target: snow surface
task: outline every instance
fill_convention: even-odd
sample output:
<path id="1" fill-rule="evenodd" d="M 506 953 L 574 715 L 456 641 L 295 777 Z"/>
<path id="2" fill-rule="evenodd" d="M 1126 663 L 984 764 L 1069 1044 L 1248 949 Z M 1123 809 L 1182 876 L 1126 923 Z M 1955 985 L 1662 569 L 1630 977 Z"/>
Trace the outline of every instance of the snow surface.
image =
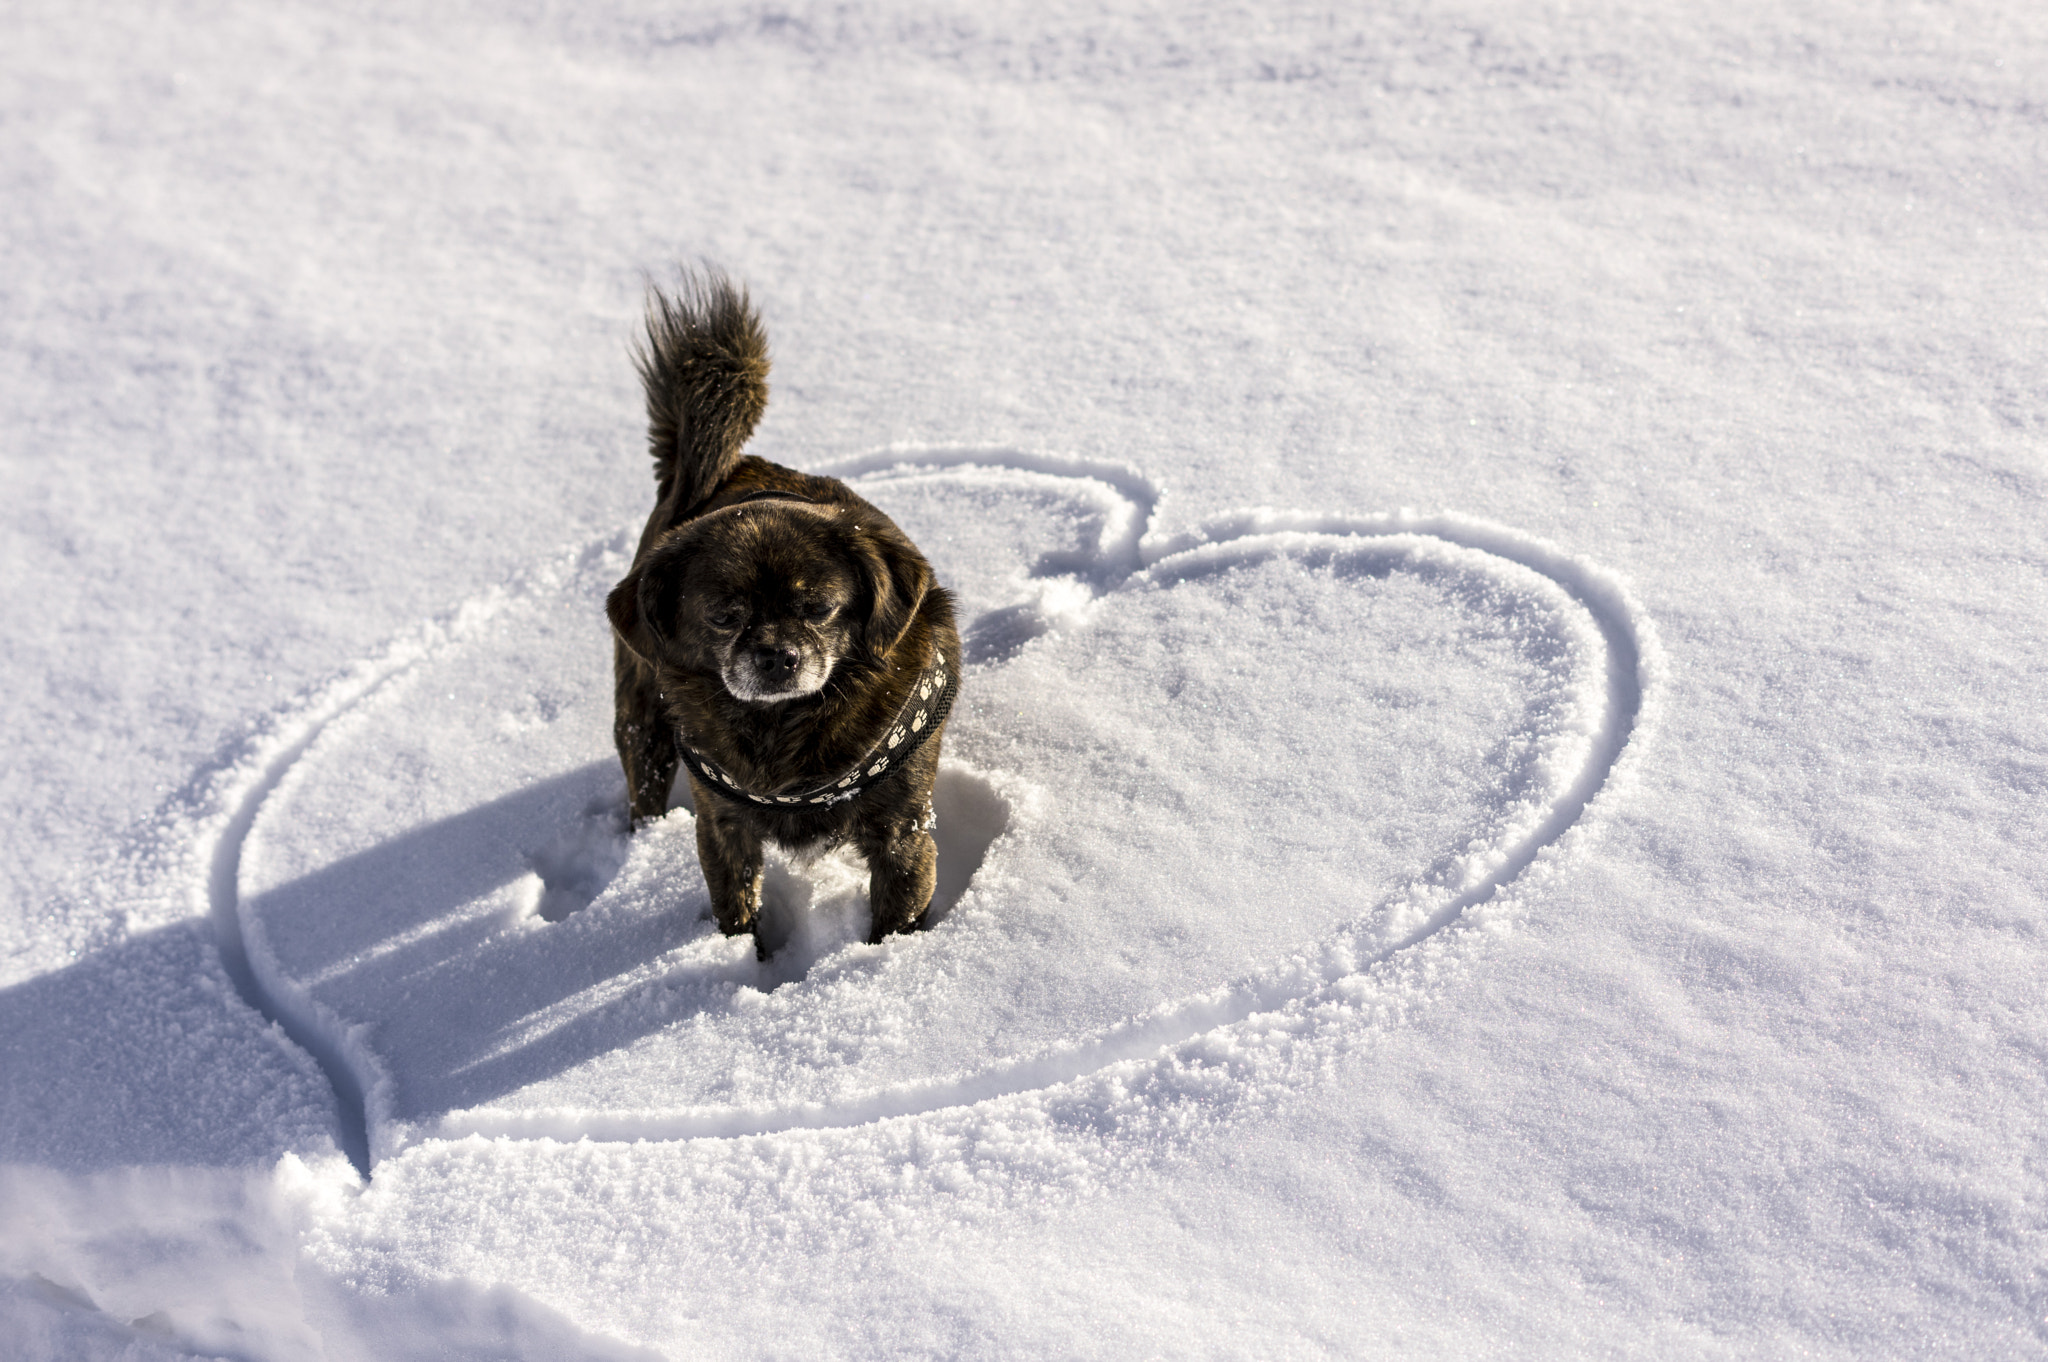
<path id="1" fill-rule="evenodd" d="M 685 7 L 15 6 L 0 70 L 4 651 L 0 964 L 0 1355 L 39 1358 L 1345 1355 L 2007 1356 L 2048 1354 L 2048 1014 L 2039 866 L 2048 847 L 2048 13 L 1999 5 L 1117 7 Z M 931 931 L 867 947 L 858 868 L 836 858 L 774 867 L 768 965 L 705 922 L 686 809 L 628 839 L 607 729 L 603 595 L 651 498 L 627 350 L 645 274 L 703 256 L 751 285 L 777 353 L 760 454 L 851 478 L 911 530 L 962 598 L 970 662 L 940 784 L 941 907 Z"/>

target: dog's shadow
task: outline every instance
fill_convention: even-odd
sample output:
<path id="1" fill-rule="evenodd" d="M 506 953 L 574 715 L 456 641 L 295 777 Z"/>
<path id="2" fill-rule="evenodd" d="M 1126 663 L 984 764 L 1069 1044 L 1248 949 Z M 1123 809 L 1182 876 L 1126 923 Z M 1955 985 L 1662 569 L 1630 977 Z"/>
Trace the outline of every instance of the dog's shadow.
<path id="1" fill-rule="evenodd" d="M 640 830 L 664 873 L 657 909 L 633 911 L 587 912 L 626 866 L 635 846 L 626 831 L 624 788 L 616 763 L 602 760 L 535 783 L 520 791 L 416 828 L 254 897 L 242 907 L 273 940 L 288 944 L 293 975 L 348 1025 L 367 1024 L 371 1048 L 385 1056 L 395 1117 L 414 1121 L 481 1104 L 545 1080 L 731 999 L 735 987 L 767 991 L 803 979 L 820 959 L 866 936 L 865 869 L 844 855 L 807 866 L 771 858 L 760 935 L 774 957 L 761 963 L 745 948 L 720 949 L 694 854 L 687 783 L 679 781 L 670 819 Z M 926 928 L 941 927 L 1011 816 L 1009 804 L 985 777 L 948 763 L 933 788 L 939 878 Z M 709 947 L 696 961 L 650 972 L 650 963 L 694 942 Z"/>
<path id="2" fill-rule="evenodd" d="M 397 1119 L 422 1121 L 532 1087 L 733 1002 L 737 995 L 789 987 L 837 952 L 856 966 L 867 928 L 864 867 L 841 855 L 804 867 L 771 857 L 759 934 L 773 958 L 757 962 L 746 943 L 724 943 L 712 921 L 695 853 L 686 780 L 667 819 L 627 835 L 623 778 L 608 758 L 537 781 L 511 794 L 418 826 L 239 903 L 241 917 L 257 921 L 296 989 L 310 990 L 335 1062 L 365 1048 L 382 1056 L 386 1074 L 360 1076 Z M 1103 594 L 1137 566 L 1136 540 L 1157 493 L 1113 468 L 1051 466 L 1017 451 L 975 449 L 877 455 L 875 479 L 861 483 L 920 544 L 956 595 L 963 623 L 963 660 L 970 666 L 1001 666 L 1050 630 L 1074 601 Z M 939 882 L 925 925 L 939 934 L 1012 814 L 996 785 L 955 764 L 943 762 L 934 791 Z M 889 949 L 924 949 L 944 942 L 913 938 Z"/>

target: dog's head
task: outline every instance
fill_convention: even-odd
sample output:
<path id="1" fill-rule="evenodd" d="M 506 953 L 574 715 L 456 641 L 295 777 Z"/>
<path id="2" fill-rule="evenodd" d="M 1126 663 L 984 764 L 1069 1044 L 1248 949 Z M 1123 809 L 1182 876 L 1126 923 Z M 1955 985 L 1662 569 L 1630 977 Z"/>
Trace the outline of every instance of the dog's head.
<path id="1" fill-rule="evenodd" d="M 656 669 L 717 676 L 730 695 L 752 704 L 775 704 L 819 692 L 845 658 L 883 659 L 901 641 L 931 583 L 930 568 L 905 536 L 885 519 L 842 504 L 780 501 L 734 504 L 664 534 L 608 596 L 607 613 L 623 644 Z"/>

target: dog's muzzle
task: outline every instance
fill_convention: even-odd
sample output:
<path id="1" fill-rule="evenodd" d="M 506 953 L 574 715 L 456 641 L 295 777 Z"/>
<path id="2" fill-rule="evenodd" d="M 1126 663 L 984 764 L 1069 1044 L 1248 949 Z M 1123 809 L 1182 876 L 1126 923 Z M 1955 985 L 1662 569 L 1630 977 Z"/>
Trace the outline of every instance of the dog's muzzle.
<path id="1" fill-rule="evenodd" d="M 784 643 L 761 641 L 734 649 L 722 670 L 722 678 L 728 691 L 741 700 L 760 703 L 772 703 L 811 694 L 822 688 L 830 672 L 832 661 Z"/>

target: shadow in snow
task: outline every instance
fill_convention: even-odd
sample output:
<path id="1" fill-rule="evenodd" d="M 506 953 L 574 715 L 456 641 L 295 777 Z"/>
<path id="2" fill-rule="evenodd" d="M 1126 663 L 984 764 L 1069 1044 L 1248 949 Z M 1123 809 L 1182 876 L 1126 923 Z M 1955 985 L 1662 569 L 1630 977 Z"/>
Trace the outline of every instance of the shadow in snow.
<path id="1" fill-rule="evenodd" d="M 351 854 L 240 904 L 241 916 L 254 918 L 272 938 L 282 935 L 296 975 L 326 978 L 348 973 L 357 958 L 372 954 L 394 936 L 441 924 L 414 948 L 438 956 L 476 945 L 500 924 L 463 915 L 459 910 L 509 883 L 588 830 L 592 808 L 612 794 L 609 785 L 622 785 L 616 762 L 598 760 Z M 565 875 L 561 902 L 571 897 Z M 575 877 L 587 882 L 588 870 L 578 870 Z"/>
<path id="2" fill-rule="evenodd" d="M 238 1003 L 205 921 L 187 921 L 129 937 L 55 970 L 0 989 L 0 1164 L 38 1165 L 77 1174 L 138 1165 L 232 1167 L 268 1164 L 287 1151 L 308 1154 L 345 1143 L 335 1096 L 324 1078 L 285 1046 L 260 1014 Z"/>
<path id="3" fill-rule="evenodd" d="M 379 1091 L 381 1077 L 337 1032 L 366 1022 L 376 1035 L 403 1036 L 404 1063 L 390 1076 L 391 1116 L 412 1121 L 479 1104 L 551 1077 L 729 999 L 733 985 L 764 991 L 803 979 L 820 959 L 866 936 L 865 869 L 855 857 L 808 873 L 771 860 L 761 934 L 776 956 L 759 963 L 748 950 L 664 968 L 586 1008 L 571 1001 L 710 933 L 708 899 L 687 830 L 674 847 L 665 904 L 623 903 L 588 912 L 632 852 L 616 762 L 601 760 L 402 834 L 251 899 L 242 909 L 268 939 L 285 941 L 292 979 L 265 978 L 266 992 L 297 1020 L 344 1097 Z M 948 767 L 934 789 L 940 862 L 930 926 L 957 905 L 1010 815 L 1007 802 L 984 777 Z"/>

